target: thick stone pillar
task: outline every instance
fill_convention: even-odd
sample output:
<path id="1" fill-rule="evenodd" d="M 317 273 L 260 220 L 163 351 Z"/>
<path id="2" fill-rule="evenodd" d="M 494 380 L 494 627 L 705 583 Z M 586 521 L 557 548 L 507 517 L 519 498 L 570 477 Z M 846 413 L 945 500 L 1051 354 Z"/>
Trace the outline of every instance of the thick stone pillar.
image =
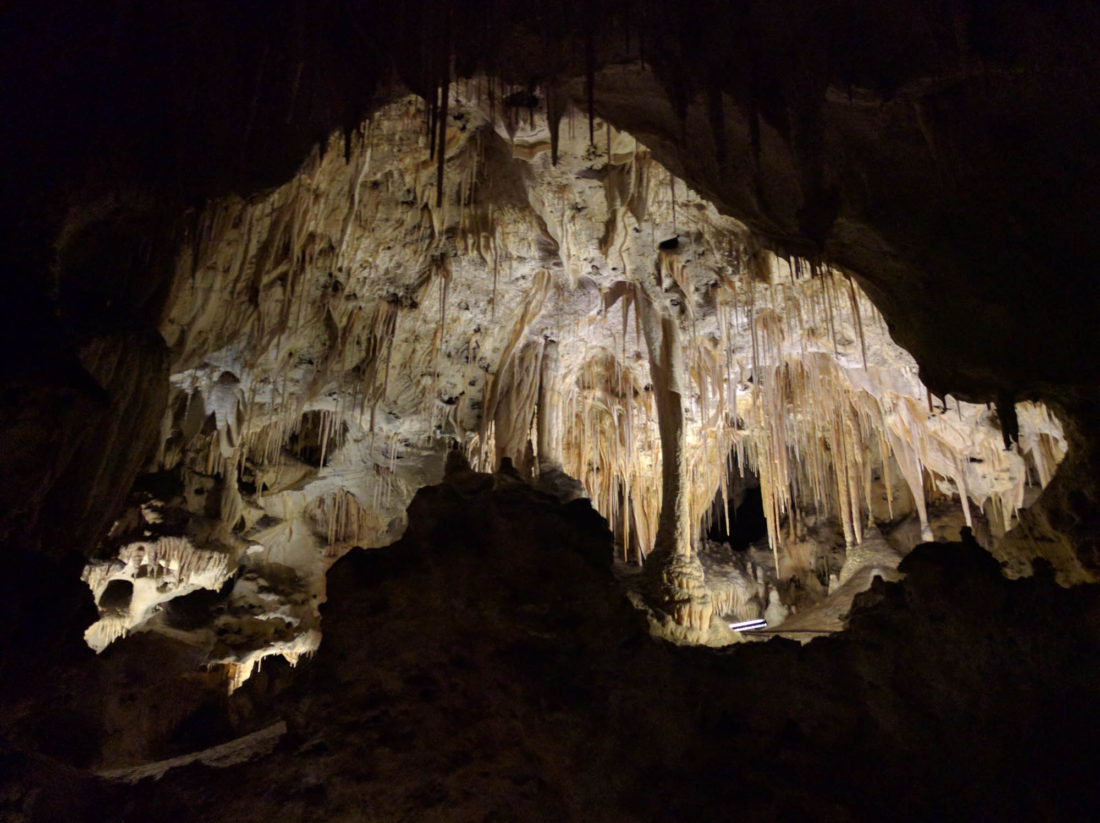
<path id="1" fill-rule="evenodd" d="M 684 429 L 682 394 L 686 379 L 679 322 L 686 309 L 684 296 L 670 279 L 667 291 L 660 272 L 666 254 L 662 252 L 658 264 L 656 283 L 651 287 L 638 287 L 637 302 L 650 359 L 652 386 L 656 403 L 662 451 L 662 502 L 654 548 L 646 561 L 647 595 L 650 605 L 675 625 L 667 627 L 674 639 L 699 639 L 698 634 L 709 632 L 712 607 L 702 568 L 694 549 L 695 524 L 691 520 Z"/>

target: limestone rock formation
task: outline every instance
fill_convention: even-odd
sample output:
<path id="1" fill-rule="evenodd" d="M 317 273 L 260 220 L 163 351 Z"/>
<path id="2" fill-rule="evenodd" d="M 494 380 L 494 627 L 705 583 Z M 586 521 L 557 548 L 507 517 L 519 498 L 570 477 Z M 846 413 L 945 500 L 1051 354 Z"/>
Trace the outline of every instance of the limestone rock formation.
<path id="1" fill-rule="evenodd" d="M 665 819 L 747 817 L 1085 819 L 1092 810 L 1096 612 L 1091 583 L 1100 573 L 1100 329 L 1092 316 L 1100 294 L 1100 166 L 1100 10 L 1087 0 L 738 0 L 685 4 L 611 0 L 550 4 L 478 0 L 95 3 L 14 0 L 0 8 L 0 248 L 4 248 L 0 339 L 0 817 L 43 819 L 271 818 L 273 806 L 303 817 Z M 263 762 L 218 773 L 197 764 L 231 738 L 280 725 L 291 729 Z M 650 629 L 678 642 L 727 643 L 733 616 L 786 615 L 774 640 L 717 650 L 653 643 L 628 601 L 647 611 Z M 89 771 L 182 757 L 192 763 L 143 795 L 104 783 Z M 435 526 L 429 549 L 408 508 Z"/>
<path id="2" fill-rule="evenodd" d="M 778 259 L 654 161 L 646 146 L 602 121 L 593 124 L 607 140 L 591 144 L 580 114 L 567 105 L 555 128 L 540 111 L 495 110 L 492 81 L 479 78 L 449 85 L 445 141 L 424 140 L 424 103 L 410 96 L 383 109 L 344 140 L 334 138 L 286 186 L 250 203 L 234 197 L 210 204 L 181 248 L 162 331 L 171 351 L 171 394 L 154 468 L 193 477 L 221 498 L 193 494 L 185 503 L 195 517 L 216 516 L 224 539 L 247 547 L 250 560 L 296 568 L 314 601 L 323 596 L 323 570 L 351 545 L 382 545 L 400 536 L 406 504 L 417 487 L 438 477 L 443 452 L 463 448 L 481 468 L 510 461 L 524 477 L 571 475 L 611 522 L 625 560 L 649 559 L 649 598 L 668 636 L 708 637 L 713 609 L 696 550 L 715 494 L 727 497 L 729 470 L 759 473 L 777 579 L 794 570 L 781 524 L 813 509 L 837 518 L 849 546 L 858 546 L 875 507 L 879 476 L 893 517 L 891 471 L 903 478 L 927 539 L 926 477 L 958 497 L 969 524 L 971 501 L 1009 531 L 1029 482 L 1047 483 L 1066 448 L 1059 423 L 1041 406 L 1021 404 L 1019 443 L 1006 451 L 994 422 L 982 408 L 953 400 L 934 409 L 909 356 L 892 342 L 878 313 L 848 276 L 795 258 Z M 98 649 L 124 629 L 114 612 L 95 629 Z M 217 590 L 243 555 L 239 548 L 219 579 L 182 583 Z M 275 643 L 285 656 L 311 650 L 309 641 L 290 647 Z M 110 576 L 89 571 L 97 598 Z M 148 629 L 148 604 L 127 620 Z"/>

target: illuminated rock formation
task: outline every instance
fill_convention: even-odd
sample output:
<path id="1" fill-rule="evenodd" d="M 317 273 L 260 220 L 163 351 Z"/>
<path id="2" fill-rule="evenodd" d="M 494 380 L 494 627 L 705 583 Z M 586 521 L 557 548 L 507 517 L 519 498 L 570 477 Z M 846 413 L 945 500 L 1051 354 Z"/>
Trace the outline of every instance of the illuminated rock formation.
<path id="1" fill-rule="evenodd" d="M 687 374 L 680 331 L 681 322 L 689 310 L 685 294 L 672 275 L 673 256 L 661 251 L 658 258 L 654 281 L 644 278 L 636 287 L 636 303 L 648 350 L 653 393 L 655 400 L 662 458 L 660 512 L 653 550 L 646 562 L 651 595 L 659 614 L 668 615 L 674 625 L 700 634 L 710 629 L 713 610 L 702 567 L 696 553 L 697 523 L 692 519 L 691 489 L 685 442 L 683 397 L 687 388 Z"/>
<path id="2" fill-rule="evenodd" d="M 485 78 L 450 85 L 444 142 L 424 139 L 424 102 L 410 96 L 385 108 L 343 140 L 337 135 L 286 185 L 252 202 L 230 197 L 210 204 L 182 248 L 162 330 L 171 350 L 173 387 L 155 468 L 209 479 L 220 500 L 190 495 L 187 509 L 220 522 L 224 539 L 254 547 L 247 556 L 295 568 L 320 599 L 325 568 L 351 546 L 382 545 L 398 537 L 414 489 L 440 477 L 442 455 L 454 446 L 468 451 L 475 466 L 495 469 L 506 458 L 522 475 L 572 497 L 567 477 L 575 478 L 610 524 L 626 561 L 647 562 L 655 618 L 669 636 L 704 638 L 712 628 L 710 594 L 696 551 L 716 496 L 726 500 L 730 470 L 760 477 L 776 582 L 800 568 L 788 555 L 806 516 L 836 519 L 848 546 L 859 546 L 884 490 L 889 518 L 894 519 L 895 474 L 909 491 L 896 516 L 914 506 L 927 540 L 926 483 L 957 496 L 969 525 L 972 503 L 991 518 L 999 535 L 1010 529 L 1029 481 L 1048 482 L 1066 447 L 1059 425 L 1041 406 L 1021 405 L 1019 444 L 1009 451 L 986 409 L 952 400 L 934 405 L 909 356 L 892 342 L 879 313 L 847 275 L 794 258 L 779 259 L 657 163 L 635 138 L 596 120 L 596 143 L 569 106 L 553 134 L 544 112 L 495 107 Z M 155 599 L 127 617 L 104 611 L 94 645 L 146 622 Z M 238 563 L 232 558 L 219 580 L 181 581 L 181 591 L 220 587 Z"/>
<path id="3" fill-rule="evenodd" d="M 0 817 L 26 820 L 352 818 L 710 819 L 734 811 L 753 818 L 1087 819 L 1093 809 L 1095 593 L 1080 584 L 1100 576 L 1100 278 L 1097 9 L 1085 0 L 920 0 L 519 3 L 502 0 L 231 4 L 202 0 L 84 4 L 42 0 L 4 4 L 0 29 L 0 230 L 5 286 L 0 306 L 0 692 Z M 191 755 L 284 718 L 289 733 L 260 764 L 218 774 L 200 766 L 130 793 L 106 785 L 86 770 Z M 765 615 L 774 631 L 810 644 L 744 642 L 736 649 L 677 648 L 640 634 L 623 589 L 667 639 L 711 642 L 729 619 Z M 679 299 L 668 358 L 642 326 L 653 296 Z M 614 552 L 616 578 L 597 567 Z"/>

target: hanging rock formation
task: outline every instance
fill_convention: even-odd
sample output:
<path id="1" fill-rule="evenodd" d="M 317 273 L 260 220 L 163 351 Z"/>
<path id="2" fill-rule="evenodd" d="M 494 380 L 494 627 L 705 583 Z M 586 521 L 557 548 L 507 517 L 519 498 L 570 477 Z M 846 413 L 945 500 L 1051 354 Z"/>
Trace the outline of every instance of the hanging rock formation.
<path id="1" fill-rule="evenodd" d="M 295 569 L 315 606 L 324 595 L 323 570 L 352 545 L 383 545 L 401 534 L 406 504 L 417 487 L 438 478 L 446 450 L 464 449 L 478 468 L 495 469 L 506 460 L 526 479 L 542 476 L 568 496 L 578 493 L 554 476 L 572 476 L 612 525 L 626 560 L 647 561 L 655 623 L 666 636 L 730 642 L 713 611 L 697 548 L 717 494 L 726 500 L 730 470 L 759 475 L 777 581 L 791 574 L 788 546 L 808 512 L 839 520 L 848 546 L 859 545 L 883 487 L 894 518 L 891 473 L 900 475 L 929 539 L 924 487 L 932 480 L 958 499 L 970 524 L 970 501 L 996 522 L 998 535 L 1011 529 L 1028 483 L 1049 481 L 1066 448 L 1060 425 L 1040 406 L 1021 404 L 1021 441 L 1008 452 L 984 408 L 954 401 L 933 411 L 912 359 L 892 342 L 879 314 L 848 276 L 795 258 L 780 260 L 659 165 L 637 140 L 600 121 L 606 144 L 591 146 L 568 106 L 558 128 L 556 165 L 549 158 L 550 126 L 543 113 L 493 112 L 490 80 L 451 84 L 445 143 L 425 142 L 421 100 L 402 99 L 309 160 L 292 182 L 249 204 L 234 197 L 210 204 L 182 244 L 162 330 L 171 350 L 172 390 L 154 468 L 199 480 L 185 507 L 220 524 L 220 540 L 239 544 L 228 566 L 277 564 Z M 294 659 L 316 646 L 316 615 L 295 617 L 290 635 L 272 642 L 270 651 Z M 105 611 L 95 645 L 133 629 L 151 629 L 149 603 L 127 617 Z M 230 656 L 215 643 L 210 654 L 247 673 L 261 649 L 240 647 Z M 199 587 L 218 589 L 226 577 L 184 580 L 157 596 L 165 601 Z M 279 621 L 287 605 L 273 598 L 269 617 Z M 97 596 L 109 573 L 90 570 Z M 445 158 L 440 199 L 436 151 Z"/>

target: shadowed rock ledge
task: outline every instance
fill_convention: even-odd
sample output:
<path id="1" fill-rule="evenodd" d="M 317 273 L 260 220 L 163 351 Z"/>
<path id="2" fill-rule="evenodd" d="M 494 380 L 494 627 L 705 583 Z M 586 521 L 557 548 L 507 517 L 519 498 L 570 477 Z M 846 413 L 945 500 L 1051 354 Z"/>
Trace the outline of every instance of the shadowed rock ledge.
<path id="1" fill-rule="evenodd" d="M 389 548 L 349 553 L 330 570 L 325 642 L 280 701 L 290 730 L 272 754 L 225 770 L 193 765 L 127 789 L 75 774 L 54 783 L 59 765 L 19 757 L 18 782 L 2 784 L 9 819 L 47 819 L 60 808 L 122 820 L 478 820 L 706 820 L 733 814 L 838 820 L 895 819 L 1080 819 L 1100 800 L 1092 776 L 1100 718 L 1094 697 L 1100 657 L 1100 601 L 1092 587 L 1061 588 L 1042 575 L 1009 582 L 987 553 L 962 543 L 919 546 L 902 564 L 903 582 L 876 584 L 855 602 L 848 632 L 802 646 L 781 640 L 716 650 L 676 647 L 649 639 L 641 616 L 626 604 L 610 572 L 612 543 L 603 521 L 581 500 L 566 505 L 521 485 L 466 471 L 416 494 L 406 537 Z"/>

